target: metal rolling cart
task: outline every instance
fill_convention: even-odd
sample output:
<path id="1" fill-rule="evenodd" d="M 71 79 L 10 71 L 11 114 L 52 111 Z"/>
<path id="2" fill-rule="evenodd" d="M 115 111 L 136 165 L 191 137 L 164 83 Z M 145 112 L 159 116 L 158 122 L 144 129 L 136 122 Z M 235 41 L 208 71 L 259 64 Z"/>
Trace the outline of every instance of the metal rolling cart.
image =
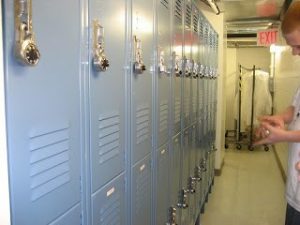
<path id="1" fill-rule="evenodd" d="M 254 107 L 256 79 L 256 72 L 257 68 L 254 64 L 252 68 L 248 68 L 241 66 L 243 65 L 239 65 L 239 83 L 238 88 L 239 86 L 238 95 L 238 115 L 237 117 L 235 130 L 227 130 L 225 134 L 225 146 L 226 150 L 229 146 L 228 143 L 233 143 L 236 145 L 236 149 L 240 150 L 242 147 L 242 145 L 246 145 L 250 151 L 254 150 L 253 144 L 254 118 Z M 243 71 L 248 71 L 252 72 L 252 81 L 251 102 L 251 113 L 250 115 L 251 117 L 249 130 L 245 131 L 242 131 L 241 126 L 242 96 L 242 77 Z M 264 150 L 268 152 L 269 148 L 267 145 L 264 145 Z"/>

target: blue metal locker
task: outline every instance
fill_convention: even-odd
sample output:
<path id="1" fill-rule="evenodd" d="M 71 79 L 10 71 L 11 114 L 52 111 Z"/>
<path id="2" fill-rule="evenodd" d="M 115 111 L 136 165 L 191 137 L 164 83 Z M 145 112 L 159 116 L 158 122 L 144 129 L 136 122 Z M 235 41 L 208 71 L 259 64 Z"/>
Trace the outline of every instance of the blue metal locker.
<path id="1" fill-rule="evenodd" d="M 191 90 L 191 122 L 192 124 L 196 122 L 197 121 L 198 99 L 198 82 L 197 78 L 199 77 L 200 67 L 200 62 L 199 53 L 200 49 L 199 42 L 199 12 L 197 8 L 193 3 L 192 6 L 192 31 L 191 35 L 192 43 L 192 53 L 191 51 L 192 57 L 192 63 L 193 61 L 192 68 L 192 77 L 193 75 Z"/>
<path id="2" fill-rule="evenodd" d="M 4 32 L 4 55 L 7 109 L 7 125 L 11 205 L 12 225 L 34 224 L 40 225 L 45 224 L 81 224 L 80 182 L 81 168 L 80 101 L 80 15 L 79 1 L 34 1 L 30 10 L 31 1 L 17 1 L 5 0 L 3 12 Z M 22 32 L 27 32 L 27 39 L 22 39 Z M 19 63 L 14 54 L 14 50 L 20 61 Z M 15 39 L 18 39 L 17 43 L 15 46 Z M 37 61 L 40 53 L 41 59 Z"/>
<path id="3" fill-rule="evenodd" d="M 108 1 L 98 0 L 89 0 L 89 28 L 90 34 L 89 65 L 89 83 L 90 127 L 90 154 L 92 185 L 92 194 L 99 190 L 105 184 L 125 170 L 125 120 L 126 86 L 124 66 L 125 56 L 125 4 L 123 0 Z M 97 53 L 97 48 L 103 48 L 102 62 Z M 108 61 L 109 66 L 101 67 L 105 63 L 104 58 Z"/>
<path id="4" fill-rule="evenodd" d="M 184 129 L 190 126 L 191 120 L 190 109 L 191 111 L 191 94 L 192 70 L 193 64 L 191 56 L 192 50 L 192 38 L 191 34 L 192 24 L 192 9 L 191 0 L 187 0 L 185 1 L 184 20 L 184 65 L 183 92 L 182 97 L 183 105 L 183 116 L 182 114 L 183 122 L 182 120 L 183 128 Z"/>
<path id="5" fill-rule="evenodd" d="M 131 205 L 131 225 L 151 225 L 151 162 L 150 155 L 148 155 L 136 164 L 132 169 L 131 195 L 132 196 Z"/>
<path id="6" fill-rule="evenodd" d="M 176 216 L 175 220 L 177 224 L 180 224 L 180 220 L 181 208 L 185 208 L 188 207 L 185 196 L 181 196 L 184 197 L 180 199 L 179 195 L 181 194 L 180 186 L 181 178 L 181 159 L 180 155 L 181 147 L 181 135 L 179 134 L 173 138 L 170 150 L 170 158 L 169 156 L 170 163 L 170 167 L 169 172 L 170 170 L 169 178 L 170 176 L 169 182 L 170 190 L 169 194 L 170 198 L 170 207 L 176 208 L 177 209 Z"/>
<path id="7" fill-rule="evenodd" d="M 158 65 L 157 72 L 157 94 L 156 111 L 157 119 L 156 123 L 157 129 L 158 147 L 159 147 L 168 142 L 169 135 L 170 111 L 171 78 L 171 71 L 172 62 L 171 49 L 171 12 L 172 6 L 171 1 L 167 0 L 157 0 L 157 10 L 156 14 L 157 16 L 157 61 Z"/>
<path id="8" fill-rule="evenodd" d="M 197 145 L 196 128 L 196 124 L 193 124 L 190 128 L 189 146 L 190 150 L 190 173 L 188 183 L 188 188 L 190 192 L 190 212 L 189 210 L 190 216 L 189 214 L 190 222 L 191 224 L 195 224 L 196 219 L 199 212 L 197 207 L 197 202 L 196 204 L 197 199 L 197 195 L 200 179 L 200 175 L 196 165 L 197 161 Z"/>
<path id="9" fill-rule="evenodd" d="M 173 120 L 172 137 L 176 136 L 177 134 L 181 132 L 181 118 L 182 102 L 181 98 L 182 92 L 182 80 L 181 76 L 182 76 L 184 72 L 183 49 L 183 10 L 184 6 L 182 0 L 175 0 L 173 8 L 173 36 L 172 57 L 175 62 L 174 69 L 174 73 L 172 82 L 173 86 L 172 95 L 172 103 L 173 107 L 172 110 L 173 114 L 172 116 Z"/>
<path id="10" fill-rule="evenodd" d="M 124 174 L 120 174 L 122 175 L 118 176 L 92 195 L 92 225 L 105 225 L 109 224 L 118 225 L 122 225 L 126 224 L 125 221 L 125 184 L 124 180 L 125 180 Z"/>
<path id="11" fill-rule="evenodd" d="M 168 211 L 170 206 L 169 203 L 170 188 L 169 187 L 169 150 L 168 145 L 163 146 L 157 150 L 157 160 L 156 158 L 157 163 L 156 184 L 156 197 L 155 195 L 156 200 L 155 211 L 156 211 L 155 216 L 156 214 L 155 223 L 153 223 L 159 225 L 162 224 L 166 224 L 169 218 Z"/>
<path id="12" fill-rule="evenodd" d="M 131 90 L 131 97 L 132 101 L 131 110 L 131 129 L 132 157 L 132 164 L 133 164 L 140 160 L 150 153 L 152 148 L 152 103 L 152 78 L 154 70 L 154 53 L 153 49 L 154 45 L 153 40 L 153 7 L 154 9 L 153 1 L 132 0 L 132 46 L 133 50 L 132 55 L 132 61 Z"/>
<path id="13" fill-rule="evenodd" d="M 190 220 L 189 216 L 190 206 L 190 199 L 192 198 L 193 192 L 190 188 L 189 184 L 190 170 L 190 154 L 191 148 L 190 150 L 191 132 L 189 128 L 182 131 L 182 145 L 181 152 L 182 150 L 181 159 L 182 166 L 181 173 L 181 190 L 184 190 L 187 194 L 187 199 L 186 201 L 188 205 L 188 207 L 184 209 L 182 209 L 181 218 L 181 224 L 189 224 L 189 220 Z"/>

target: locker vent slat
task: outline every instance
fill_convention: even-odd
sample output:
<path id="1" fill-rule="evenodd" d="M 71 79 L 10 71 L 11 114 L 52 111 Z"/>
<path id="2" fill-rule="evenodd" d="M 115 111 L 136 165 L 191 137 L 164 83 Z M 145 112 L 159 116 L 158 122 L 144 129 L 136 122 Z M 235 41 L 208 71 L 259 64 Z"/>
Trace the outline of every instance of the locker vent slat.
<path id="1" fill-rule="evenodd" d="M 70 166 L 69 159 L 70 161 L 69 153 L 70 149 L 69 144 L 69 126 L 65 126 L 52 130 L 47 129 L 39 131 L 34 134 L 30 135 L 29 143 L 30 149 L 30 175 L 31 201 L 35 201 L 58 188 L 70 181 Z"/>
<path id="2" fill-rule="evenodd" d="M 191 9 L 190 5 L 186 5 L 186 16 L 185 25 L 189 30 L 191 27 Z"/>
<path id="3" fill-rule="evenodd" d="M 100 224 L 107 225 L 105 224 L 113 225 L 117 225 L 121 224 L 121 214 L 122 216 L 121 209 L 121 197 L 119 193 L 113 194 L 106 202 L 102 202 L 102 206 L 103 205 L 100 211 L 100 220 L 98 224 Z"/>
<path id="4" fill-rule="evenodd" d="M 175 123 L 181 122 L 180 121 L 180 116 L 181 106 L 181 102 L 179 98 L 175 99 L 175 113 L 174 111 L 175 117 Z"/>
<path id="5" fill-rule="evenodd" d="M 136 111 L 136 143 L 139 144 L 148 139 L 150 135 L 150 129 L 149 131 L 150 123 L 150 110 L 149 106 L 140 106 Z"/>
<path id="6" fill-rule="evenodd" d="M 160 106 L 160 110 L 159 127 L 159 132 L 161 133 L 167 130 L 168 126 L 168 103 L 161 103 Z"/>
<path id="7" fill-rule="evenodd" d="M 193 17 L 193 29 L 195 33 L 198 33 L 198 17 L 199 16 L 195 15 Z"/>
<path id="8" fill-rule="evenodd" d="M 169 9 L 169 0 L 160 0 L 160 2 L 165 8 Z"/>
<path id="9" fill-rule="evenodd" d="M 175 11 L 174 13 L 176 18 L 178 18 L 181 22 L 182 18 L 182 0 L 176 0 L 175 5 Z"/>
<path id="10" fill-rule="evenodd" d="M 99 163 L 101 164 L 106 162 L 120 153 L 120 116 L 116 113 L 112 113 L 108 115 L 103 115 L 99 116 L 99 144 L 98 142 L 99 150 Z"/>
<path id="11" fill-rule="evenodd" d="M 135 212 L 137 216 L 145 213 L 141 211 L 145 208 L 145 203 L 144 201 L 145 197 L 145 193 L 149 193 L 151 184 L 150 182 L 151 178 L 149 175 L 148 170 L 149 172 L 149 168 L 146 168 L 139 172 L 137 179 L 136 180 L 136 198 L 135 203 L 136 207 L 136 212 Z M 145 165 L 146 167 L 148 166 L 146 165 Z"/>

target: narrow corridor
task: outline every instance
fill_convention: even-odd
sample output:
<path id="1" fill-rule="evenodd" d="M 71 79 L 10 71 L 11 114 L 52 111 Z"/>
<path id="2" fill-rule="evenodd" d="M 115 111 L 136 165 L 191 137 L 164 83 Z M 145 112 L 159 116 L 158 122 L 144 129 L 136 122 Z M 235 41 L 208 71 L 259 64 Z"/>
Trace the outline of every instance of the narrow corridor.
<path id="1" fill-rule="evenodd" d="M 284 221 L 286 204 L 284 195 L 285 191 L 285 187 L 273 150 L 266 152 L 262 149 L 255 149 L 254 151 L 229 149 L 231 150 L 226 150 L 224 165 L 221 176 L 216 176 L 212 192 L 209 196 L 209 200 L 205 207 L 205 212 L 202 214 L 201 225 L 283 225 Z"/>

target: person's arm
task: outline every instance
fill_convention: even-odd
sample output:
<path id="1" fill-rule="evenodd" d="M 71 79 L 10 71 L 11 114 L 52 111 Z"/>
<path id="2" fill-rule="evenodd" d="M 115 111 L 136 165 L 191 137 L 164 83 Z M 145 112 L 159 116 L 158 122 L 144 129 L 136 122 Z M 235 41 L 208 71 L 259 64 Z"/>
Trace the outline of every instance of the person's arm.
<path id="1" fill-rule="evenodd" d="M 285 111 L 277 116 L 281 117 L 285 124 L 289 124 L 293 119 L 294 113 L 294 106 L 290 105 L 292 106 L 287 107 Z"/>
<path id="2" fill-rule="evenodd" d="M 286 108 L 286 110 L 279 114 L 273 115 L 260 116 L 259 121 L 264 122 L 266 122 L 274 126 L 283 128 L 285 124 L 289 124 L 292 121 L 294 113 L 294 106 L 290 106 Z"/>

